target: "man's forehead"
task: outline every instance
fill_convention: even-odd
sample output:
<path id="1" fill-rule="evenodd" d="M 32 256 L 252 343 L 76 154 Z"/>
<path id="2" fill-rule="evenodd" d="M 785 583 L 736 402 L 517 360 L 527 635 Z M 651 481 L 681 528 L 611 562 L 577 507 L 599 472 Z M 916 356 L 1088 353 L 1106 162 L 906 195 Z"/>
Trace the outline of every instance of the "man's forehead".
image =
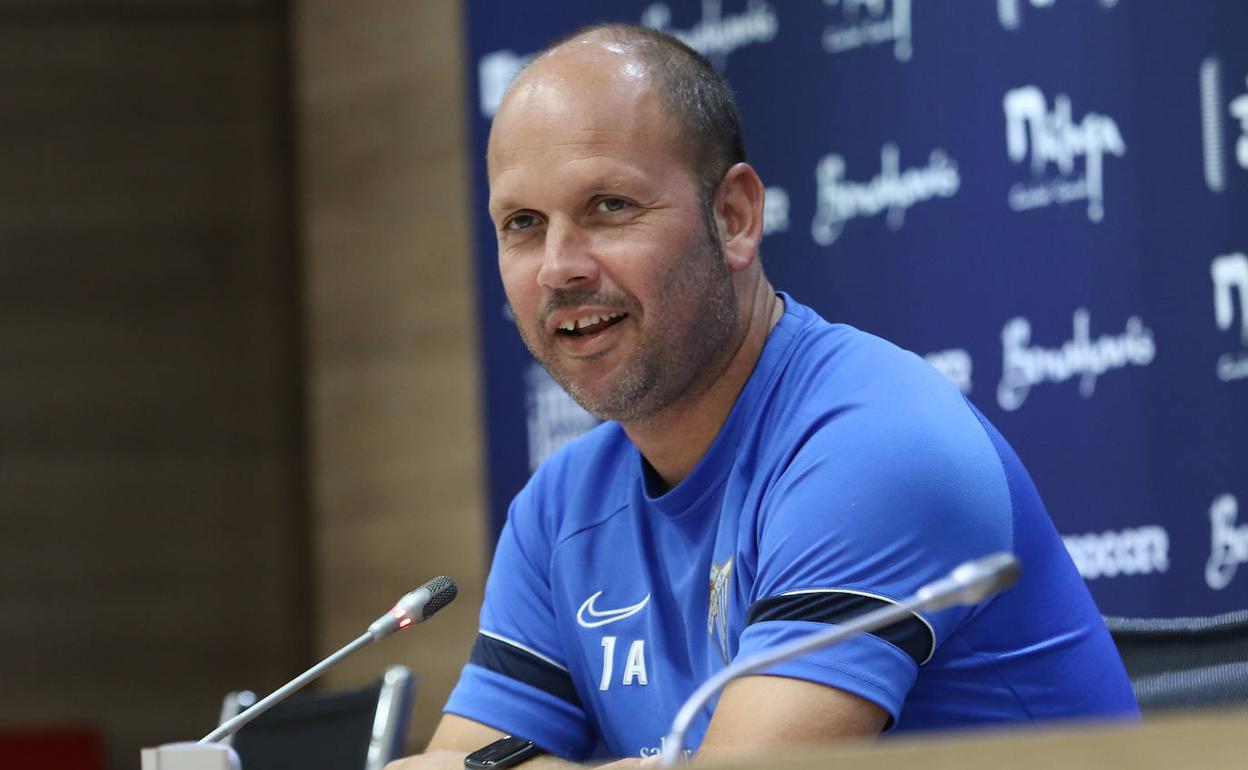
<path id="1" fill-rule="evenodd" d="M 595 67 L 574 67 L 580 58 L 597 59 L 597 55 L 571 56 L 536 62 L 511 89 L 496 115 L 491 129 L 487 152 L 490 176 L 526 155 L 554 150 L 593 152 L 595 146 L 632 141 L 645 144 L 665 143 L 675 138 L 676 132 L 650 79 L 627 71 L 629 59 L 612 54 L 606 65 Z"/>

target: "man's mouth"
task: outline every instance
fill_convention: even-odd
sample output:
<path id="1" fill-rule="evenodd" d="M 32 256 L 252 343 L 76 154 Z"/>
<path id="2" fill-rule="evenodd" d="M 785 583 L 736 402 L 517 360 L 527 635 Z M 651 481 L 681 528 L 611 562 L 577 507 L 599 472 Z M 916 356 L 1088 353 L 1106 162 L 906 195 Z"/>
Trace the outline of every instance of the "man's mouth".
<path id="1" fill-rule="evenodd" d="M 592 336 L 623 320 L 628 315 L 625 313 L 610 313 L 605 315 L 595 314 L 590 314 L 577 319 L 564 321 L 557 327 L 557 334 L 578 337 Z"/>

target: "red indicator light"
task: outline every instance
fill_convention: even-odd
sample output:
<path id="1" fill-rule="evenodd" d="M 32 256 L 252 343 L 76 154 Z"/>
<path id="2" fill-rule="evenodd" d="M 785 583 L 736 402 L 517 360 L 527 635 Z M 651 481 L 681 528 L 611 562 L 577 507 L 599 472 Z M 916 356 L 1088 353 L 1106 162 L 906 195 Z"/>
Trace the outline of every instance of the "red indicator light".
<path id="1" fill-rule="evenodd" d="M 410 625 L 413 621 L 412 617 L 405 617 L 399 621 L 399 629 L 405 628 Z"/>
<path id="2" fill-rule="evenodd" d="M 391 614 L 395 617 L 401 619 L 407 615 L 407 609 L 403 607 L 397 605 L 392 609 Z"/>

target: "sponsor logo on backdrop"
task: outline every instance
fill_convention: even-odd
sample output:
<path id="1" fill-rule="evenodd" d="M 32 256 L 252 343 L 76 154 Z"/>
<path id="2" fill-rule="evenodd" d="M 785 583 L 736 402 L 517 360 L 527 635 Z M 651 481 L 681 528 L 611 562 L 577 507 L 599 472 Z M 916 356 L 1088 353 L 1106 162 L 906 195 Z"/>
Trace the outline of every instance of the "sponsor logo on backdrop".
<path id="1" fill-rule="evenodd" d="M 1055 5 L 1056 0 L 997 0 L 998 16 L 1000 22 L 1004 28 L 1012 30 L 1021 27 L 1024 3 L 1033 9 L 1048 9 Z M 1117 6 L 1119 0 L 1082 0 L 1082 2 L 1094 2 L 1103 9 L 1107 10 Z"/>
<path id="2" fill-rule="evenodd" d="M 961 390 L 965 394 L 969 395 L 972 391 L 972 359 L 970 353 L 964 349 L 950 349 L 928 353 L 924 359 Z"/>
<path id="3" fill-rule="evenodd" d="M 599 421 L 575 403 L 538 363 L 534 362 L 528 365 L 524 373 L 524 380 L 526 392 L 526 421 L 530 470 L 535 471 L 541 463 L 566 443 L 595 427 Z"/>
<path id="4" fill-rule="evenodd" d="M 722 69 L 731 53 L 746 46 L 773 41 L 779 30 L 778 16 L 770 4 L 762 0 L 748 0 L 742 12 L 724 14 L 721 0 L 702 0 L 702 18 L 689 29 L 672 28 L 672 9 L 665 3 L 652 3 L 641 13 L 640 24 L 671 34 L 705 56 Z M 483 117 L 492 118 L 500 105 L 507 88 L 518 72 L 532 59 L 534 54 L 519 54 L 510 50 L 500 50 L 484 54 L 478 62 L 479 109 Z"/>
<path id="5" fill-rule="evenodd" d="M 1248 379 L 1248 254 L 1234 253 L 1216 257 L 1212 262 L 1210 268 L 1214 297 L 1214 312 L 1217 328 L 1224 332 L 1236 332 L 1236 314 L 1239 320 L 1238 331 L 1240 347 L 1238 351 L 1225 353 L 1218 358 L 1216 370 L 1218 378 L 1224 382 Z"/>
<path id="6" fill-rule="evenodd" d="M 1049 383 L 1058 384 L 1077 377 L 1082 398 L 1092 398 L 1098 378 L 1109 372 L 1132 366 L 1145 367 L 1153 362 L 1156 352 L 1153 333 L 1138 316 L 1128 318 L 1122 334 L 1104 334 L 1093 340 L 1091 333 L 1090 313 L 1085 307 L 1073 311 L 1073 337 L 1056 348 L 1031 344 L 1032 329 L 1029 320 L 1023 317 L 1016 317 L 1007 321 L 1001 333 L 1003 352 L 1003 370 L 997 393 L 998 404 L 1005 412 L 1019 409 L 1027 399 L 1033 387 Z"/>
<path id="7" fill-rule="evenodd" d="M 787 232 L 789 227 L 790 197 L 785 189 L 777 186 L 765 187 L 764 212 L 764 223 L 763 236 L 779 232 Z"/>
<path id="8" fill-rule="evenodd" d="M 1226 189 L 1228 173 L 1232 162 L 1241 169 L 1248 170 L 1248 89 L 1226 102 L 1223 97 L 1222 67 L 1220 60 L 1215 57 L 1208 57 L 1202 61 L 1199 74 L 1203 161 L 1205 182 L 1212 192 L 1220 193 Z M 1227 115 L 1236 123 L 1231 132 L 1234 136 L 1234 149 L 1228 147 Z M 1244 84 L 1248 87 L 1248 76 Z"/>
<path id="9" fill-rule="evenodd" d="M 1070 96 L 1058 93 L 1050 110 L 1045 94 L 1037 86 L 1029 85 L 1006 92 L 1003 103 L 1006 121 L 1007 151 L 1010 160 L 1016 163 L 1030 162 L 1033 179 L 1011 186 L 1008 196 L 1009 207 L 1016 212 L 1086 200 L 1088 220 L 1099 223 L 1104 217 L 1103 172 L 1105 155 L 1123 156 L 1127 149 L 1117 124 L 1112 118 L 1093 112 L 1086 113 L 1078 123 L 1074 122 Z"/>
<path id="10" fill-rule="evenodd" d="M 672 9 L 665 3 L 652 3 L 642 13 L 640 23 L 674 36 L 709 59 L 722 70 L 730 53 L 746 46 L 770 42 L 775 39 L 779 29 L 778 15 L 770 4 L 761 0 L 749 0 L 741 12 L 724 14 L 721 0 L 702 0 L 701 7 L 702 19 L 686 30 L 671 27 Z"/>
<path id="11" fill-rule="evenodd" d="M 885 43 L 892 43 L 894 55 L 899 62 L 908 61 L 912 55 L 911 30 L 911 0 L 823 0 L 826 6 L 839 8 L 841 17 L 838 21 L 825 27 L 822 38 L 823 50 L 832 55 Z"/>
<path id="12" fill-rule="evenodd" d="M 1248 523 L 1237 525 L 1238 505 L 1236 497 L 1230 494 L 1224 494 L 1214 500 L 1209 510 L 1211 525 L 1211 554 L 1206 564 L 1205 575 L 1206 583 L 1211 589 L 1220 590 L 1228 586 L 1235 575 L 1239 565 L 1248 563 Z"/>
<path id="13" fill-rule="evenodd" d="M 500 50 L 483 55 L 478 62 L 479 109 L 483 117 L 492 118 L 500 105 L 507 88 L 516 75 L 532 58 L 533 54 L 521 55 L 509 50 Z"/>
<path id="14" fill-rule="evenodd" d="M 916 205 L 939 198 L 951 198 L 958 192 L 961 182 L 957 164 L 942 148 L 931 151 L 926 165 L 902 169 L 898 146 L 889 142 L 881 148 L 881 171 L 865 183 L 846 179 L 847 168 L 845 159 L 840 154 L 827 154 L 819 162 L 815 171 L 817 190 L 816 212 L 811 226 L 812 237 L 817 245 L 829 246 L 839 238 L 847 222 L 857 218 L 868 218 L 884 213 L 887 226 L 894 231 L 900 229 L 904 223 L 906 211 Z"/>
<path id="15" fill-rule="evenodd" d="M 1114 531 L 1063 536 L 1063 541 L 1081 576 L 1086 580 L 1167 572 L 1169 566 L 1169 536 L 1167 530 L 1160 526 L 1150 525 Z"/>

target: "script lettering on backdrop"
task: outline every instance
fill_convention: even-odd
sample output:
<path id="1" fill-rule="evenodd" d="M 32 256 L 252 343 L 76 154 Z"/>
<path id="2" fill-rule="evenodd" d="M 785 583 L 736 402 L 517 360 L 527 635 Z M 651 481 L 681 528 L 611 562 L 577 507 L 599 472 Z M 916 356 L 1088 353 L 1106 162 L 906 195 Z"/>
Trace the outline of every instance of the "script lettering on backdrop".
<path id="1" fill-rule="evenodd" d="M 763 234 L 767 235 L 780 232 L 787 232 L 789 227 L 790 197 L 784 188 L 777 186 L 769 186 L 765 188 L 764 209 L 764 219 Z"/>
<path id="2" fill-rule="evenodd" d="M 1227 188 L 1229 165 L 1233 154 L 1233 162 L 1244 170 L 1248 170 L 1248 89 L 1227 102 L 1223 99 L 1222 66 L 1219 58 L 1210 56 L 1202 61 L 1199 72 L 1202 151 L 1205 181 L 1211 192 L 1222 193 Z M 1235 134 L 1233 151 L 1227 148 L 1227 115 L 1237 124 L 1231 133 Z M 1248 76 L 1244 82 L 1248 86 Z"/>
<path id="3" fill-rule="evenodd" d="M 729 54 L 745 46 L 773 41 L 780 29 L 776 11 L 764 0 L 750 0 L 743 12 L 732 14 L 722 13 L 722 0 L 702 0 L 702 19 L 688 29 L 671 28 L 672 11 L 665 3 L 653 3 L 643 11 L 639 24 L 669 33 L 705 56 L 722 70 Z M 518 54 L 510 50 L 500 50 L 484 54 L 478 62 L 479 109 L 483 117 L 492 118 L 500 105 L 507 88 L 516 75 L 532 58 L 534 54 Z"/>
<path id="4" fill-rule="evenodd" d="M 1022 23 L 1022 13 L 1024 0 L 998 0 L 998 18 L 1003 27 L 1010 30 L 1018 29 Z M 1053 7 L 1057 0 L 1027 0 L 1028 4 L 1034 9 L 1045 9 Z M 1107 10 L 1118 6 L 1118 0 L 1094 0 L 1102 9 Z M 1091 0 L 1081 0 L 1086 3 Z"/>
<path id="5" fill-rule="evenodd" d="M 1009 191 L 1008 201 L 1011 209 L 1019 212 L 1083 200 L 1088 200 L 1087 215 L 1092 222 L 1100 222 L 1104 216 L 1103 165 L 1105 155 L 1123 156 L 1127 149 L 1116 122 L 1107 116 L 1089 111 L 1077 124 L 1073 121 L 1071 100 L 1066 94 L 1057 94 L 1050 112 L 1044 93 L 1037 86 L 1029 85 L 1008 91 L 1002 100 L 1006 119 L 1007 153 L 1012 161 L 1019 163 L 1027 161 L 1029 154 L 1033 180 L 1014 184 Z M 1083 158 L 1083 175 L 1076 175 L 1076 160 Z M 1044 176 L 1051 163 L 1057 168 L 1057 176 Z"/>
<path id="6" fill-rule="evenodd" d="M 1014 411 L 1022 406 L 1034 386 L 1045 383 L 1061 383 L 1075 377 L 1079 377 L 1079 393 L 1084 398 L 1090 398 L 1094 393 L 1097 379 L 1107 372 L 1132 366 L 1146 367 L 1154 361 L 1156 351 L 1153 333 L 1138 316 L 1129 317 L 1122 335 L 1105 334 L 1093 340 L 1090 333 L 1090 312 L 1085 308 L 1078 308 L 1073 315 L 1073 337 L 1056 349 L 1031 345 L 1031 322 L 1022 316 L 1007 321 L 1001 333 L 1003 352 L 1003 371 L 997 394 L 999 406 L 1006 411 Z"/>
<path id="7" fill-rule="evenodd" d="M 956 194 L 961 184 L 957 163 L 942 149 L 933 149 L 925 166 L 900 170 L 900 150 L 894 143 L 887 143 L 881 147 L 881 171 L 868 182 L 854 182 L 846 179 L 846 160 L 839 154 L 826 154 L 816 166 L 816 210 L 811 227 L 812 238 L 817 245 L 829 246 L 839 238 L 848 220 L 870 217 L 886 212 L 886 223 L 891 230 L 899 230 L 904 223 L 906 211 L 917 204 L 939 198 L 950 198 Z"/>
<path id="8" fill-rule="evenodd" d="M 1211 553 L 1206 566 L 1205 575 L 1206 583 L 1211 589 L 1220 590 L 1228 586 L 1235 575 L 1240 564 L 1248 563 L 1248 523 L 1237 526 L 1236 522 L 1238 511 L 1237 499 L 1231 494 L 1224 494 L 1214 500 L 1209 511 L 1211 526 Z"/>
<path id="9" fill-rule="evenodd" d="M 972 391 L 972 372 L 973 364 L 971 355 L 967 350 L 959 348 L 930 352 L 924 356 L 925 360 L 957 387 L 963 394 L 970 395 Z"/>
<path id="10" fill-rule="evenodd" d="M 642 25 L 671 34 L 712 61 L 721 70 L 729 54 L 748 45 L 771 42 L 779 31 L 778 16 L 770 4 L 761 0 L 750 0 L 742 12 L 724 15 L 721 0 L 702 0 L 702 18 L 689 29 L 672 28 L 672 9 L 665 3 L 652 3 L 643 11 L 640 20 Z"/>
<path id="11" fill-rule="evenodd" d="M 581 408 L 547 372 L 537 362 L 530 362 L 524 371 L 527 438 L 530 472 L 536 471 L 537 467 L 563 445 L 596 426 L 599 420 Z"/>
<path id="12" fill-rule="evenodd" d="M 1236 311 L 1236 297 L 1238 302 L 1240 350 L 1233 353 L 1228 352 L 1220 356 L 1217 363 L 1217 375 L 1224 383 L 1248 378 L 1248 254 L 1234 253 L 1217 257 L 1211 262 L 1210 270 L 1214 293 L 1214 312 L 1217 329 L 1226 332 L 1234 331 Z"/>
<path id="13" fill-rule="evenodd" d="M 1087 580 L 1168 572 L 1170 539 L 1166 529 L 1155 524 L 1116 531 L 1063 536 L 1063 542 L 1082 577 Z"/>
<path id="14" fill-rule="evenodd" d="M 483 55 L 478 62 L 478 106 L 483 117 L 492 118 L 500 105 L 507 88 L 518 73 L 532 58 L 532 54 L 520 55 L 510 50 L 500 50 Z"/>
<path id="15" fill-rule="evenodd" d="M 911 0 L 823 0 L 826 6 L 839 8 L 841 15 L 838 23 L 830 24 L 824 29 L 822 40 L 824 50 L 833 55 L 883 43 L 893 42 L 894 55 L 899 62 L 909 61 L 913 53 L 911 38 Z"/>

